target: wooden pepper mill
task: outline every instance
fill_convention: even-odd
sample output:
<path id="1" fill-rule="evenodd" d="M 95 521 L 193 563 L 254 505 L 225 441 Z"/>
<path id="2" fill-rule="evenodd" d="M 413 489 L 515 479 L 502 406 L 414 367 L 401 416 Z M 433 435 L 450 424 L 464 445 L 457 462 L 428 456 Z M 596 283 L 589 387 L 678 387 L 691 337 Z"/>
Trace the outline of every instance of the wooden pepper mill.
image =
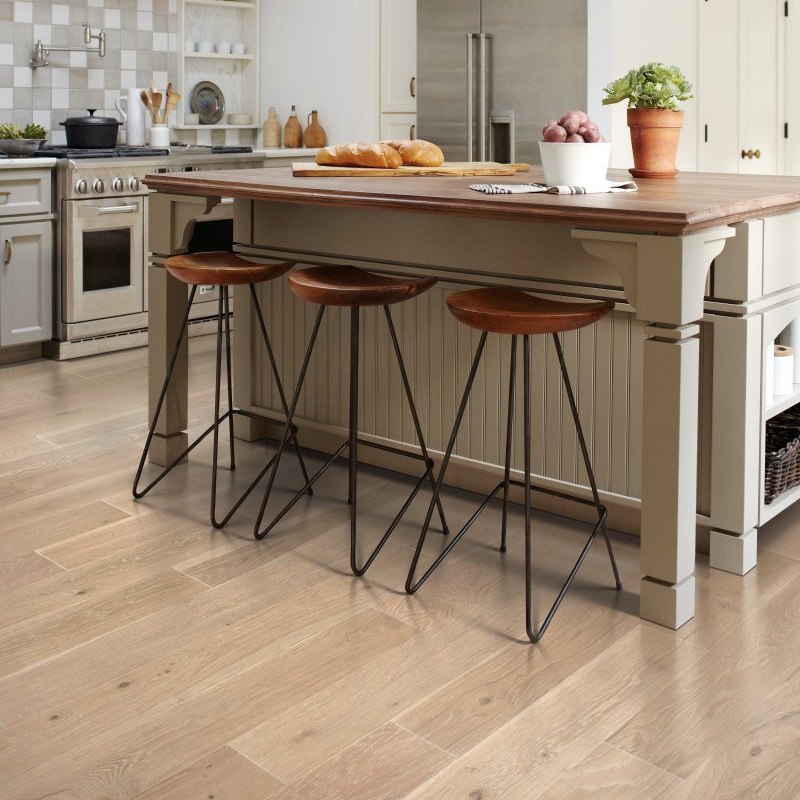
<path id="1" fill-rule="evenodd" d="M 325 130 L 318 122 L 318 114 L 316 110 L 312 110 L 308 116 L 308 125 L 305 130 L 303 136 L 305 148 L 319 148 L 324 147 L 327 143 L 327 138 Z"/>
<path id="2" fill-rule="evenodd" d="M 284 146 L 288 148 L 294 148 L 301 147 L 303 139 L 302 127 L 297 118 L 295 106 L 292 104 L 291 112 L 284 129 Z"/>

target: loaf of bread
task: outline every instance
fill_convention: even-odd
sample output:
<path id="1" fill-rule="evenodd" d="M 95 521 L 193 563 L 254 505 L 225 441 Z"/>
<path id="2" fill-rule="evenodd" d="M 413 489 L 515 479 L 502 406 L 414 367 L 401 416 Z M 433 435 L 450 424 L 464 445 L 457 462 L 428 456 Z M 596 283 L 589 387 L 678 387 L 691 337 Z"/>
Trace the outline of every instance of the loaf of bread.
<path id="1" fill-rule="evenodd" d="M 397 150 L 384 143 L 368 143 L 356 142 L 330 146 L 320 149 L 316 156 L 316 163 L 320 165 L 384 168 L 396 168 L 402 165 L 403 161 Z"/>
<path id="2" fill-rule="evenodd" d="M 418 139 L 412 140 L 388 140 L 381 142 L 397 150 L 401 157 L 403 165 L 408 165 L 428 167 L 439 167 L 444 161 L 443 151 L 434 143 Z"/>

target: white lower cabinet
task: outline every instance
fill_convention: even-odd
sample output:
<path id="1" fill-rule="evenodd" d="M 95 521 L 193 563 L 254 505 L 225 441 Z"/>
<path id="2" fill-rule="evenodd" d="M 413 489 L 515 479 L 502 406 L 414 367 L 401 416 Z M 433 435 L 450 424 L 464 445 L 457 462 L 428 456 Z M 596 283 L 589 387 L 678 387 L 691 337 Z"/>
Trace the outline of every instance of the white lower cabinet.
<path id="1" fill-rule="evenodd" d="M 381 140 L 412 139 L 416 138 L 416 113 L 410 113 L 402 114 L 400 113 L 381 113 L 380 136 Z"/>
<path id="2" fill-rule="evenodd" d="M 32 343 L 50 339 L 52 335 L 52 307 L 53 299 L 52 250 L 53 224 L 50 220 L 35 222 L 0 223 L 0 347 Z"/>

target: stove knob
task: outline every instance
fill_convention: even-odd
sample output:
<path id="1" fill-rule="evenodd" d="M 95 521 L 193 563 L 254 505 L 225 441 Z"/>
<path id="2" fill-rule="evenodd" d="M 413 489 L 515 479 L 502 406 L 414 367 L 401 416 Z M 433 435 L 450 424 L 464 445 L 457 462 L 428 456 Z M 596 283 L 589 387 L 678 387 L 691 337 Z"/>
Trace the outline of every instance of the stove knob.
<path id="1" fill-rule="evenodd" d="M 119 177 L 115 177 L 112 182 L 112 190 L 118 193 L 123 191 L 125 187 L 123 179 Z"/>
<path id="2" fill-rule="evenodd" d="M 105 184 L 103 180 L 98 178 L 99 179 L 95 179 L 92 185 L 92 188 L 95 193 L 103 193 L 105 190 Z"/>
<path id="3" fill-rule="evenodd" d="M 138 191 L 140 188 L 140 183 L 139 179 L 135 177 L 131 177 L 128 182 L 128 185 L 131 191 Z"/>
<path id="4" fill-rule="evenodd" d="M 76 193 L 81 194 L 86 194 L 88 191 L 88 184 L 85 179 L 81 179 L 76 182 L 75 189 Z"/>

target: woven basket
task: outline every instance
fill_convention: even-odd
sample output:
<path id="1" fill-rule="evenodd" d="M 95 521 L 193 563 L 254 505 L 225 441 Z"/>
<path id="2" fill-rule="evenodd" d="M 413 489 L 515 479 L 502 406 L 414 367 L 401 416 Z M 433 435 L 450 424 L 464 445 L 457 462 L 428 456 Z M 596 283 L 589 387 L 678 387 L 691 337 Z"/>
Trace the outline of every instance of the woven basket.
<path id="1" fill-rule="evenodd" d="M 782 493 L 800 484 L 800 408 L 795 406 L 767 421 L 766 427 L 764 503 L 769 504 Z"/>

